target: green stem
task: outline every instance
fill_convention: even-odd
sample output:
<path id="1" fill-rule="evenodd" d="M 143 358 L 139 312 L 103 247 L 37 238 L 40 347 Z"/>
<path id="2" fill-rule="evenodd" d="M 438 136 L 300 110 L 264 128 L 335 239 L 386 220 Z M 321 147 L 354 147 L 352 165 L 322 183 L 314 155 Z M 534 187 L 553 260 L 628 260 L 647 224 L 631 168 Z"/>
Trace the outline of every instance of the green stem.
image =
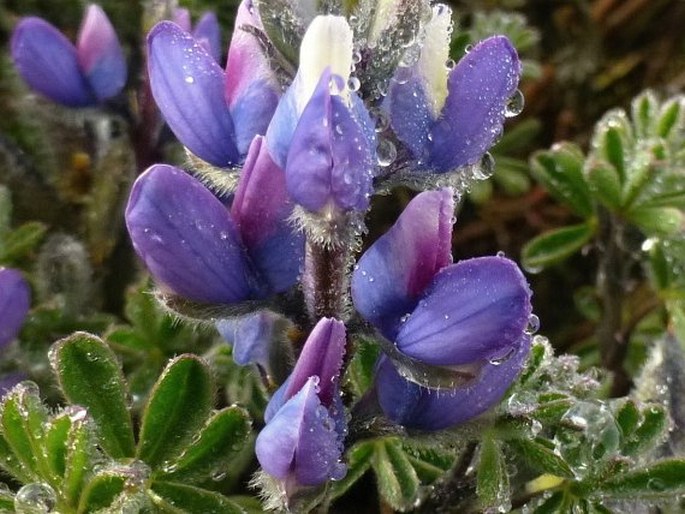
<path id="1" fill-rule="evenodd" d="M 633 260 L 626 249 L 625 231 L 626 227 L 619 218 L 612 214 L 605 212 L 600 214 L 600 248 L 602 252 L 600 256 L 597 277 L 597 288 L 602 306 L 602 316 L 595 332 L 600 345 L 600 351 L 602 366 L 613 373 L 612 396 L 622 396 L 628 393 L 631 385 L 631 380 L 623 365 L 626 357 L 628 348 L 623 326 L 623 311 L 629 263 Z"/>

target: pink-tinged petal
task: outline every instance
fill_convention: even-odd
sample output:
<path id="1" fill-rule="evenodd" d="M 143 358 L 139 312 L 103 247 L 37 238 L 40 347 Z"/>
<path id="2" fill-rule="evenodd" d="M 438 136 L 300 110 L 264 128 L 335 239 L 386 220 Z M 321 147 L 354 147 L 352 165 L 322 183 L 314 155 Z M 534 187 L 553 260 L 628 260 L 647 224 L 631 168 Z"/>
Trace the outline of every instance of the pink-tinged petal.
<path id="1" fill-rule="evenodd" d="M 148 35 L 148 66 L 152 91 L 157 104 L 174 134 L 189 150 L 202 159 L 217 166 L 228 166 L 240 162 L 240 156 L 235 144 L 234 126 L 224 98 L 224 73 L 217 63 L 193 37 L 173 23 L 168 21 L 157 24 Z"/>
<path id="2" fill-rule="evenodd" d="M 516 263 L 503 257 L 482 257 L 462 261 L 442 269 L 435 277 L 409 318 L 402 324 L 395 340 L 399 351 L 421 362 L 438 366 L 448 366 L 472 363 L 488 359 L 513 345 L 523 336 L 531 314 L 531 293 L 525 278 Z"/>
<path id="3" fill-rule="evenodd" d="M 117 35 L 110 21 L 100 6 L 91 3 L 87 10 L 81 26 L 76 47 L 77 51 L 79 64 L 98 100 L 103 101 L 118 94 L 123 88 L 126 82 L 127 70 L 125 58 Z"/>
<path id="4" fill-rule="evenodd" d="M 394 339 L 400 325 L 400 319 L 411 313 L 419 299 L 438 271 L 451 263 L 451 241 L 454 206 L 452 192 L 448 189 L 438 191 L 424 192 L 416 196 L 407 206 L 394 225 L 369 248 L 360 259 L 353 273 L 351 287 L 355 308 L 368 321 L 377 327 L 390 339 Z"/>
<path id="5" fill-rule="evenodd" d="M 191 15 L 189 10 L 185 8 L 174 8 L 174 13 L 172 21 L 178 25 L 182 29 L 187 32 L 190 32 L 192 28 Z"/>
<path id="6" fill-rule="evenodd" d="M 176 294 L 195 301 L 209 303 L 231 303 L 261 296 L 260 289 L 240 241 L 238 231 L 226 207 L 199 182 L 181 170 L 168 165 L 154 165 L 137 179 L 132 189 L 125 215 L 128 229 L 135 249 L 155 279 Z"/>
<path id="7" fill-rule="evenodd" d="M 250 26 L 261 30 L 262 26 L 257 11 L 252 4 L 252 0 L 243 0 L 239 6 L 227 60 L 226 71 L 225 94 L 236 129 L 236 141 L 239 149 L 243 154 L 256 134 L 264 135 L 276 108 L 280 94 L 280 87 L 261 43 L 249 30 Z"/>
<path id="8" fill-rule="evenodd" d="M 5 346 L 15 338 L 19 332 L 27 316 L 30 306 L 30 291 L 28 285 L 19 271 L 7 268 L 0 268 L 0 348 Z"/>
<path id="9" fill-rule="evenodd" d="M 13 31 L 11 42 L 11 54 L 16 67 L 20 75 L 29 87 L 53 101 L 69 107 L 82 107 L 96 104 L 96 100 L 82 73 L 78 60 L 76 49 L 66 37 L 54 27 L 40 18 L 30 17 L 21 20 Z"/>
<path id="10" fill-rule="evenodd" d="M 293 206 L 286 192 L 284 171 L 272 161 L 262 136 L 257 136 L 250 147 L 235 195 L 231 210 L 234 219 L 239 226 L 242 238 L 257 268 L 276 292 L 281 292 L 294 285 L 299 274 L 304 252 L 304 239 L 302 234 L 291 226 L 288 219 L 292 212 Z"/>
<path id="11" fill-rule="evenodd" d="M 376 391 L 381 408 L 389 419 L 398 424 L 411 428 L 429 431 L 445 429 L 465 422 L 482 414 L 500 402 L 506 392 L 523 368 L 529 352 L 531 340 L 530 336 L 524 336 L 509 349 L 505 358 L 484 364 L 479 376 L 474 382 L 465 387 L 454 389 L 429 389 L 408 381 L 401 377 L 387 356 L 381 358 L 375 380 Z"/>
<path id="12" fill-rule="evenodd" d="M 465 56 L 459 62 L 451 72 L 448 79 L 448 95 L 440 117 L 431 131 L 430 158 L 429 166 L 439 172 L 449 171 L 457 167 L 476 163 L 489 148 L 496 142 L 502 131 L 507 103 L 517 87 L 521 70 L 521 65 L 516 51 L 505 36 L 495 36 L 480 42 Z"/>
<path id="13" fill-rule="evenodd" d="M 297 485 L 310 486 L 320 485 L 330 479 L 342 479 L 346 472 L 346 466 L 340 461 L 343 449 L 341 435 L 337 432 L 335 422 L 317 396 L 317 377 L 310 377 L 298 393 L 287 401 L 260 433 L 257 438 L 255 452 L 264 471 L 281 480 L 293 480 Z"/>
<path id="14" fill-rule="evenodd" d="M 319 396 L 324 406 L 330 407 L 338 389 L 337 386 L 345 352 L 346 336 L 346 331 L 344 323 L 332 318 L 322 318 L 315 326 L 304 345 L 302 351 L 292 372 L 284 394 L 285 401 L 302 389 L 310 377 L 315 376 L 319 377 Z"/>
<path id="15" fill-rule="evenodd" d="M 194 38 L 203 45 L 208 52 L 217 62 L 221 62 L 221 53 L 222 51 L 220 26 L 216 14 L 211 11 L 207 11 L 202 16 L 196 25 L 193 34 Z"/>
<path id="16" fill-rule="evenodd" d="M 330 81 L 339 79 L 330 75 L 330 70 L 326 70 L 322 75 L 314 93 L 302 112 L 290 144 L 285 170 L 288 191 L 294 201 L 311 211 L 316 212 L 328 205 L 333 205 L 342 210 L 364 210 L 368 205 L 372 189 L 372 176 L 371 153 L 364 132 L 341 97 L 330 93 Z"/>

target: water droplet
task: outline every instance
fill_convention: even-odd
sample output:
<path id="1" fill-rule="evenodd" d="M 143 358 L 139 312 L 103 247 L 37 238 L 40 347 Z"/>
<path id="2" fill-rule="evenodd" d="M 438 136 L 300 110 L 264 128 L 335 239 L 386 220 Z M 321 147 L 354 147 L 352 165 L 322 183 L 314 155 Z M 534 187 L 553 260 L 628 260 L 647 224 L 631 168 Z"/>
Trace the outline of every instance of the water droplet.
<path id="1" fill-rule="evenodd" d="M 453 59 L 449 59 L 445 62 L 445 66 L 448 70 L 452 70 L 455 66 L 455 62 Z"/>
<path id="2" fill-rule="evenodd" d="M 504 363 L 513 357 L 516 352 L 516 348 L 511 348 L 507 349 L 506 354 L 500 355 L 493 357 L 488 360 L 489 364 L 494 366 L 498 366 Z"/>
<path id="3" fill-rule="evenodd" d="M 52 511 L 56 505 L 57 498 L 55 492 L 48 484 L 42 483 L 32 483 L 24 486 L 17 492 L 14 502 L 15 511 L 19 514 L 39 514 L 48 513 Z"/>
<path id="4" fill-rule="evenodd" d="M 185 82 L 189 84 L 193 84 L 194 82 L 194 77 L 190 76 L 186 76 L 185 78 Z"/>
<path id="5" fill-rule="evenodd" d="M 524 332 L 528 335 L 533 335 L 539 330 L 540 326 L 540 320 L 538 316 L 532 313 L 529 317 L 527 325 Z"/>
<path id="6" fill-rule="evenodd" d="M 216 482 L 223 480 L 227 475 L 227 470 L 223 469 L 219 469 L 214 471 L 211 473 L 211 479 L 214 481 L 218 481 Z"/>
<path id="7" fill-rule="evenodd" d="M 466 54 L 470 53 L 473 49 L 474 46 L 471 44 L 467 44 L 464 49 L 464 53 Z"/>
<path id="8" fill-rule="evenodd" d="M 351 76 L 348 81 L 347 85 L 349 89 L 350 90 L 354 92 L 358 91 L 361 85 L 360 79 L 354 76 Z"/>
<path id="9" fill-rule="evenodd" d="M 393 163 L 397 156 L 397 150 L 393 142 L 389 140 L 384 138 L 380 138 L 376 149 L 377 155 L 377 161 L 379 166 L 386 167 Z"/>
<path id="10" fill-rule="evenodd" d="M 525 103 L 524 95 L 518 88 L 512 96 L 508 101 L 505 107 L 505 117 L 514 117 L 519 115 L 523 111 Z"/>
<path id="11" fill-rule="evenodd" d="M 484 180 L 490 178 L 494 174 L 495 170 L 495 161 L 492 155 L 487 151 L 483 156 L 479 164 L 473 167 L 473 175 L 475 179 L 480 180 Z"/>
<path id="12" fill-rule="evenodd" d="M 648 481 L 647 485 L 650 490 L 655 491 L 663 491 L 667 488 L 666 487 L 665 483 L 660 479 L 656 478 L 650 478 Z"/>

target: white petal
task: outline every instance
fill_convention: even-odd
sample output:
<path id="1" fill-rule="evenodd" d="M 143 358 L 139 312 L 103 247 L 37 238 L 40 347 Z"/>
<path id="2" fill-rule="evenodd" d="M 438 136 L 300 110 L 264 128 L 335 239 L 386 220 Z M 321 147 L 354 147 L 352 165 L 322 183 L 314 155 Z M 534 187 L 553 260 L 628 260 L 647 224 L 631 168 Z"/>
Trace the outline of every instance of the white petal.
<path id="1" fill-rule="evenodd" d="M 298 90 L 296 95 L 299 113 L 301 112 L 311 96 L 324 70 L 329 66 L 333 74 L 341 77 L 345 85 L 349 77 L 352 64 L 353 40 L 353 32 L 344 17 L 329 15 L 315 17 L 309 26 L 303 38 L 300 50 L 300 65 L 296 81 Z M 348 95 L 347 88 L 343 86 L 341 94 Z"/>
<path id="2" fill-rule="evenodd" d="M 421 56 L 417 64 L 419 74 L 425 81 L 428 99 L 435 119 L 439 116 L 448 94 L 447 83 L 448 70 L 446 63 L 449 57 L 449 48 L 452 30 L 452 9 L 442 3 L 433 7 L 433 18 L 425 25 L 425 37 L 421 51 Z"/>

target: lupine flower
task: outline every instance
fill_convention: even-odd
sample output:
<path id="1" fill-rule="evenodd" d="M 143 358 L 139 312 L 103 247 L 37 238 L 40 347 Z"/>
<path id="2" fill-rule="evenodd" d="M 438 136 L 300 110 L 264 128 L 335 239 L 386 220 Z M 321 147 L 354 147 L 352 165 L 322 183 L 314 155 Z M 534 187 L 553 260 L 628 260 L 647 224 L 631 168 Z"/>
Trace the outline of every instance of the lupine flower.
<path id="1" fill-rule="evenodd" d="M 30 293 L 28 285 L 19 271 L 7 268 L 0 268 L 0 349 L 6 347 L 18 334 L 27 316 L 30 306 Z M 26 378 L 26 374 L 22 372 L 0 374 L 0 396 Z"/>
<path id="2" fill-rule="evenodd" d="M 12 58 L 20 75 L 31 88 L 54 102 L 70 107 L 82 107 L 95 105 L 120 93 L 126 83 L 127 71 L 124 55 L 115 31 L 105 13 L 98 5 L 90 4 L 86 11 L 75 46 L 56 28 L 41 18 L 29 17 L 22 19 L 15 28 L 11 41 Z"/>
<path id="3" fill-rule="evenodd" d="M 346 472 L 346 467 L 341 461 L 346 424 L 340 394 L 339 378 L 344 355 L 346 334 L 344 324 L 334 319 L 323 318 L 316 325 L 306 342 L 291 375 L 271 399 L 265 413 L 266 425 L 256 439 L 256 455 L 264 471 L 283 482 L 285 491 L 289 493 L 299 486 L 317 486 L 330 479 L 342 479 Z"/>
<path id="4" fill-rule="evenodd" d="M 451 264 L 450 250 L 453 202 L 450 190 L 421 193 L 409 204 L 394 226 L 371 246 L 359 261 L 352 278 L 352 293 L 355 306 L 361 315 L 378 329 L 381 335 L 393 344 L 400 356 L 428 366 L 475 370 L 475 382 L 450 390 L 433 390 L 404 380 L 386 359 L 381 362 L 376 381 L 378 397 L 385 414 L 396 423 L 423 429 L 439 429 L 461 422 L 482 412 L 499 400 L 521 367 L 531 343 L 526 331 L 531 313 L 530 291 L 523 275 L 515 263 L 503 257 L 482 257 Z"/>
<path id="5" fill-rule="evenodd" d="M 12 341 L 17 335 L 22 326 L 27 315 L 30 305 L 30 294 L 29 287 L 19 271 L 7 268 L 0 268 L 0 348 L 4 347 Z"/>
<path id="6" fill-rule="evenodd" d="M 215 325 L 221 336 L 228 342 L 232 344 L 232 354 L 234 362 L 242 366 L 254 364 L 272 381 L 280 382 L 289 371 L 288 367 L 292 361 L 291 348 L 287 341 L 287 333 L 293 326 L 291 322 L 284 317 L 268 310 L 261 310 L 256 312 L 242 316 L 218 320 Z"/>
<path id="7" fill-rule="evenodd" d="M 343 210 L 362 210 L 366 208 L 372 191 L 374 132 L 368 113 L 357 95 L 347 86 L 352 60 L 352 31 L 344 17 L 328 15 L 315 17 L 305 34 L 300 47 L 299 69 L 295 78 L 279 103 L 267 132 L 267 144 L 275 162 L 285 169 L 288 192 L 294 201 L 310 211 L 319 212 L 325 207 Z"/>
<path id="8" fill-rule="evenodd" d="M 254 35 L 245 30 L 246 26 L 261 27 L 261 23 L 249 0 L 244 0 L 239 7 L 225 73 L 200 42 L 173 22 L 163 21 L 154 27 L 148 37 L 148 66 L 153 96 L 171 130 L 193 154 L 215 166 L 225 167 L 241 163 L 255 134 L 264 134 L 277 104 L 280 88 L 259 42 Z"/>
<path id="9" fill-rule="evenodd" d="M 191 33 L 194 39 L 199 42 L 216 61 L 220 63 L 222 54 L 221 43 L 221 36 L 219 23 L 216 14 L 211 11 L 205 12 L 197 23 L 194 29 L 192 27 L 191 18 L 189 10 L 184 8 L 175 9 L 173 21 L 185 31 Z"/>
<path id="10" fill-rule="evenodd" d="M 443 4 L 433 7 L 433 17 L 425 28 L 426 35 L 419 60 L 409 70 L 401 69 L 402 77 L 392 81 L 384 106 L 389 112 L 392 127 L 396 135 L 409 149 L 418 163 L 418 168 L 438 173 L 477 163 L 488 149 L 494 144 L 501 134 L 508 102 L 517 89 L 521 67 L 516 51 L 505 36 L 494 36 L 475 45 L 450 71 L 445 65 L 448 59 L 451 28 L 451 10 Z"/>
<path id="11" fill-rule="evenodd" d="M 260 299 L 274 293 L 283 292 L 294 284 L 298 276 L 304 241 L 286 223 L 292 207 L 286 195 L 283 171 L 272 162 L 261 137 L 256 137 L 250 148 L 235 196 L 229 209 L 198 181 L 181 170 L 167 165 L 154 165 L 137 179 L 132 189 L 125 215 L 127 225 L 134 247 L 153 276 L 162 287 L 190 300 L 207 303 L 234 303 L 249 299 Z"/>

